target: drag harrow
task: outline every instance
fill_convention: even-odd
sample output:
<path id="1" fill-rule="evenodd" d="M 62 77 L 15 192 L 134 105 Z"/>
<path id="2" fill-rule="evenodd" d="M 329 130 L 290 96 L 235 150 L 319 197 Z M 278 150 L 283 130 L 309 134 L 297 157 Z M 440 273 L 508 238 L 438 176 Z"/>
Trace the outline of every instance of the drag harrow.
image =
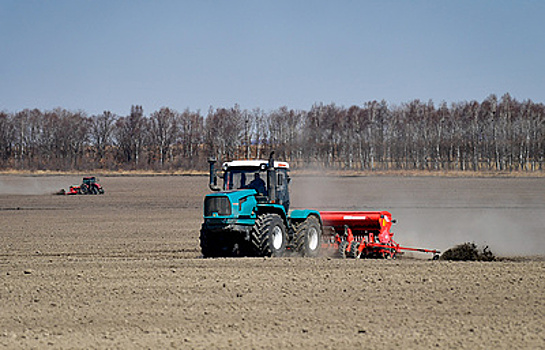
<path id="1" fill-rule="evenodd" d="M 438 259 L 440 252 L 435 249 L 414 248 L 401 246 L 393 240 L 393 232 L 391 232 L 391 227 L 396 221 L 392 219 L 392 215 L 387 211 L 320 211 L 320 214 L 324 228 L 322 249 L 342 258 L 376 258 L 393 259 L 405 251 L 409 251 L 433 254 L 433 260 Z"/>

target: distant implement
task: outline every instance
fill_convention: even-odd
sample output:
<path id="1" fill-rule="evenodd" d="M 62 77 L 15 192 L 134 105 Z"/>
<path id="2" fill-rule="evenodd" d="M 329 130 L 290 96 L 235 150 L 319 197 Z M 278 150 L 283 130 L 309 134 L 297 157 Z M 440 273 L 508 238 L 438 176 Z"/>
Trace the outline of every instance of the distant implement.
<path id="1" fill-rule="evenodd" d="M 56 194 L 61 195 L 89 195 L 87 194 L 94 195 L 101 195 L 105 193 L 104 188 L 98 183 L 99 179 L 95 177 L 84 177 L 81 185 L 77 186 L 70 186 L 69 190 L 67 191 L 63 189 Z"/>

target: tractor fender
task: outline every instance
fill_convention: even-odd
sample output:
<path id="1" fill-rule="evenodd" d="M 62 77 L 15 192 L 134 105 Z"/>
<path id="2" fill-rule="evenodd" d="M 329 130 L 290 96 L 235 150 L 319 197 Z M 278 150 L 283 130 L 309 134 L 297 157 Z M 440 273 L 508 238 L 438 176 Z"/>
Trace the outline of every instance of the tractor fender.
<path id="1" fill-rule="evenodd" d="M 287 230 L 291 229 L 290 228 L 290 223 L 287 216 L 284 206 L 279 204 L 258 204 L 257 207 L 257 215 L 266 214 L 278 214 L 282 219 Z"/>
<path id="2" fill-rule="evenodd" d="M 290 221 L 295 223 L 304 221 L 305 220 L 310 216 L 316 216 L 319 220 L 321 226 L 323 226 L 322 219 L 320 214 L 317 210 L 309 209 L 295 209 L 290 212 L 290 218 L 289 216 Z"/>

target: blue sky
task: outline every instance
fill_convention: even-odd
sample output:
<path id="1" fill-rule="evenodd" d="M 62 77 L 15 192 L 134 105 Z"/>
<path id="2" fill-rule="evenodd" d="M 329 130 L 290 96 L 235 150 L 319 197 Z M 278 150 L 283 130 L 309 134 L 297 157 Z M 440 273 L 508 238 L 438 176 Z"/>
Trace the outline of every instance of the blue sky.
<path id="1" fill-rule="evenodd" d="M 60 107 L 96 114 L 109 110 L 119 115 L 128 115 L 131 105 L 142 105 L 147 115 L 165 105 L 181 111 L 187 108 L 207 113 L 209 107 L 230 107 L 236 104 L 248 109 L 259 107 L 267 111 L 283 106 L 307 110 L 316 102 L 331 103 L 348 107 L 376 99 L 398 104 L 415 99 L 452 102 L 483 99 L 493 93 L 500 96 L 507 92 L 519 100 L 545 101 L 545 0 L 377 1 L 206 1 L 89 1 L 42 1 L 0 0 L 0 110 L 12 112 L 27 108 L 50 109 Z"/>

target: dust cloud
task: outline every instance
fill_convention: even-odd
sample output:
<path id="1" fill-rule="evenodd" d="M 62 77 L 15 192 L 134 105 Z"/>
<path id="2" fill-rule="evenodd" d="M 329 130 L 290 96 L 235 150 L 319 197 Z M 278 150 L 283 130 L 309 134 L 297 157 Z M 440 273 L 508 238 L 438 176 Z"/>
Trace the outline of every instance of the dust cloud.
<path id="1" fill-rule="evenodd" d="M 292 197 L 292 208 L 315 208 L 319 210 L 388 210 L 398 222 L 392 229 L 394 233 L 394 240 L 403 246 L 436 249 L 442 251 L 465 242 L 472 242 L 479 246 L 488 246 L 498 256 L 522 256 L 543 255 L 545 250 L 545 179 L 485 178 L 394 177 L 383 176 L 351 177 L 322 177 L 302 176 L 294 177 L 291 185 Z"/>
<path id="2" fill-rule="evenodd" d="M 81 183 L 81 177 L 71 176 L 18 176 L 4 175 L 0 177 L 0 195 L 43 195 L 54 194 L 62 189 L 67 189 L 72 185 L 76 185 Z"/>

